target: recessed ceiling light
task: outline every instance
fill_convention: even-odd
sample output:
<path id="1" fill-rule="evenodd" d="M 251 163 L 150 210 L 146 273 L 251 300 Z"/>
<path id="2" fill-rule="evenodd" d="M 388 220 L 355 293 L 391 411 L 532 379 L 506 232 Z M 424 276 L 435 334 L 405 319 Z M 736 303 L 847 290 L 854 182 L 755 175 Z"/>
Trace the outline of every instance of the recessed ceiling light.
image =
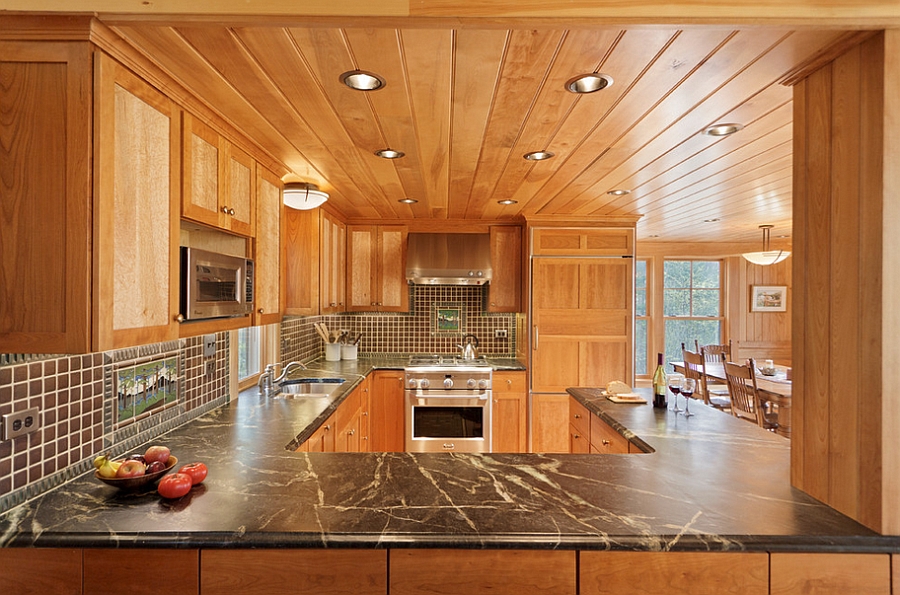
<path id="1" fill-rule="evenodd" d="M 720 221 L 720 218 L 712 218 L 710 219 L 706 219 L 702 221 L 705 222 L 710 223 L 712 222 L 716 222 Z"/>
<path id="2" fill-rule="evenodd" d="M 349 87 L 357 90 L 366 91 L 370 91 L 380 89 L 386 85 L 385 79 L 375 74 L 359 70 L 354 70 L 345 72 L 340 75 L 340 81 Z"/>
<path id="3" fill-rule="evenodd" d="M 526 160 L 538 161 L 552 158 L 555 154 L 551 152 L 545 151 L 536 151 L 534 152 L 528 153 L 523 156 Z"/>
<path id="4" fill-rule="evenodd" d="M 631 191 L 626 189 L 615 189 L 607 192 L 608 195 L 615 196 L 621 196 L 625 195 L 630 194 Z"/>
<path id="5" fill-rule="evenodd" d="M 518 201 L 510 199 L 506 199 L 502 200 L 497 200 L 498 204 L 505 205 L 510 205 L 517 204 Z"/>
<path id="6" fill-rule="evenodd" d="M 601 73 L 590 73 L 574 77 L 566 82 L 565 87 L 570 92 L 581 94 L 592 93 L 607 88 L 613 84 L 613 79 L 608 75 Z"/>
<path id="7" fill-rule="evenodd" d="M 384 148 L 386 149 L 381 149 L 374 152 L 375 155 L 386 159 L 397 159 L 405 156 L 405 153 L 388 148 Z"/>
<path id="8" fill-rule="evenodd" d="M 731 135 L 739 131 L 743 128 L 743 124 L 731 123 L 721 123 L 710 126 L 703 131 L 703 134 L 710 136 L 719 137 Z"/>
<path id="9" fill-rule="evenodd" d="M 402 198 L 404 199 L 399 199 L 398 202 L 405 204 L 413 204 L 418 203 L 418 200 L 411 198 Z"/>

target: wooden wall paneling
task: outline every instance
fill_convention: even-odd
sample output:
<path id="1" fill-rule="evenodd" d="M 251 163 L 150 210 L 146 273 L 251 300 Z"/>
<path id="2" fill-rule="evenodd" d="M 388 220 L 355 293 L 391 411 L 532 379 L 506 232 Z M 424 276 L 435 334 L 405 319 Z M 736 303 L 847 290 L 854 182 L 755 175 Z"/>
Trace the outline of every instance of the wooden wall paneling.
<path id="1" fill-rule="evenodd" d="M 133 595 L 156 595 L 160 593 L 175 595 L 200 595 L 200 551 L 196 549 L 177 550 L 173 549 L 123 549 L 85 548 L 83 556 L 84 593 L 92 595 L 120 595 L 124 590 L 119 576 L 139 576 L 140 580 L 130 580 L 126 592 Z M 158 568 L 160 572 L 148 572 L 147 568 Z"/>
<path id="2" fill-rule="evenodd" d="M 95 351 L 175 339 L 179 328 L 173 319 L 178 308 L 179 259 L 178 244 L 181 151 L 179 111 L 171 101 L 100 51 L 95 56 L 95 137 L 94 244 L 93 346 Z"/>
<path id="3" fill-rule="evenodd" d="M 882 533 L 900 535 L 900 474 L 900 399 L 885 397 L 884 388 L 900 385 L 900 349 L 894 339 L 900 335 L 900 282 L 900 229 L 900 201 L 895 200 L 900 194 L 900 73 L 900 30 L 890 29 L 866 44 L 866 66 L 864 70 L 864 101 L 872 118 L 880 111 L 883 125 L 864 126 L 864 171 L 862 196 L 883 196 L 881 204 L 872 207 L 867 203 L 863 217 L 867 224 L 863 250 L 867 254 L 877 253 L 880 247 L 883 260 L 882 273 L 873 283 L 872 291 L 864 303 L 862 322 L 867 336 L 879 344 L 865 373 L 876 377 L 872 391 L 882 395 L 880 403 L 868 398 L 861 412 L 866 422 L 879 421 L 880 429 L 868 422 L 863 427 L 864 435 L 870 431 L 881 438 L 869 446 L 882 454 L 880 467 L 873 458 L 862 459 L 863 472 L 867 477 L 879 472 L 883 478 L 880 499 Z M 895 567 L 894 590 L 900 592 L 900 571 Z M 882 300 L 880 309 L 873 306 L 880 294 Z M 877 235 L 882 228 L 878 222 L 885 222 L 883 237 Z M 868 498 L 863 497 L 864 506 L 870 506 Z M 884 152 L 879 160 L 879 147 Z M 881 362 L 880 371 L 875 362 Z M 900 564 L 895 554 L 895 564 Z"/>
<path id="4" fill-rule="evenodd" d="M 200 584 L 203 595 L 232 595 L 237 592 L 246 595 L 270 595 L 274 593 L 316 593 L 322 595 L 340 595 L 348 593 L 363 595 L 384 595 L 387 591 L 387 550 L 302 549 L 220 550 L 204 550 L 200 564 Z"/>
<path id="5" fill-rule="evenodd" d="M 864 593 L 868 595 L 889 595 L 891 591 L 891 556 L 887 554 L 879 554 L 771 553 L 770 558 L 770 595 L 797 595 L 813 593 L 817 595 L 843 595 L 849 593 Z"/>
<path id="6" fill-rule="evenodd" d="M 306 316 L 319 314 L 319 309 L 320 225 L 320 210 L 298 210 L 291 208 L 285 208 L 285 308 L 283 312 L 287 315 Z"/>
<path id="7" fill-rule="evenodd" d="M 254 259 L 255 271 L 255 299 L 254 322 L 255 326 L 280 322 L 285 298 L 285 249 L 282 244 L 283 231 L 285 224 L 283 215 L 285 210 L 281 194 L 282 182 L 276 175 L 261 167 L 257 167 L 257 218 Z"/>
<path id="8" fill-rule="evenodd" d="M 624 593 L 635 595 L 666 593 L 676 593 L 688 595 L 716 595 L 727 593 L 746 595 L 768 595 L 768 556 L 765 552 L 755 553 L 665 552 L 581 551 L 580 556 L 580 595 L 618 595 Z"/>
<path id="9" fill-rule="evenodd" d="M 490 593 L 498 595 L 542 594 L 575 595 L 577 586 L 576 551 L 508 550 L 464 550 L 392 549 L 389 560 L 389 592 L 393 595 L 417 595 L 457 593 Z"/>
<path id="10" fill-rule="evenodd" d="M 82 550 L 69 548 L 32 548 L 0 548 L 0 567 L 3 571 L 0 575 L 0 592 L 19 595 L 82 595 Z"/>
<path id="11" fill-rule="evenodd" d="M 0 292 L 0 353 L 76 353 L 90 351 L 91 315 L 91 153 L 92 55 L 89 43 L 0 42 L 0 69 L 3 73 L 0 100 L 5 116 L 0 134 L 5 138 L 3 207 L 0 211 L 0 268 L 5 276 Z"/>
<path id="12" fill-rule="evenodd" d="M 830 468 L 828 492 L 830 506 L 855 518 L 859 518 L 860 474 L 859 410 L 861 391 L 870 389 L 857 382 L 847 384 L 845 378 L 860 378 L 860 360 L 869 356 L 860 350 L 859 323 L 860 294 L 866 290 L 861 286 L 859 245 L 860 177 L 860 84 L 861 51 L 858 45 L 835 60 L 831 66 L 833 86 L 831 112 L 831 185 L 831 265 L 830 278 L 839 279 L 843 290 L 832 292 L 829 326 L 831 335 L 829 368 L 834 376 L 831 387 L 827 442 Z"/>

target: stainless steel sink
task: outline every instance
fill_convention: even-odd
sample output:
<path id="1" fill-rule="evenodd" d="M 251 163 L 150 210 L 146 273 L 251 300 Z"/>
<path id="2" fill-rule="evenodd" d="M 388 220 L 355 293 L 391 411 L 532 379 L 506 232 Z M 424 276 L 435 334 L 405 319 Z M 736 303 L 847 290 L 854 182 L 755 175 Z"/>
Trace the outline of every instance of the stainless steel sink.
<path id="1" fill-rule="evenodd" d="M 345 382 L 345 378 L 302 378 L 285 381 L 281 384 L 281 394 L 286 397 L 328 397 Z"/>

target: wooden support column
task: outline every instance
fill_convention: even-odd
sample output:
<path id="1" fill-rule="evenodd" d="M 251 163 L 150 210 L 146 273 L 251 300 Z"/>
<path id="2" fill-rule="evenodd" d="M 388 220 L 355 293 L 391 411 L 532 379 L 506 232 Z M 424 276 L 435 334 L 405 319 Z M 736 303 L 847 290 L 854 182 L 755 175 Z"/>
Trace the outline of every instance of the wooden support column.
<path id="1" fill-rule="evenodd" d="M 792 472 L 793 485 L 871 528 L 886 534 L 900 534 L 900 403 L 893 391 L 900 381 L 900 172 L 900 30 L 892 30 L 872 37 L 801 80 L 794 86 L 794 169 L 793 356 L 794 362 Z"/>

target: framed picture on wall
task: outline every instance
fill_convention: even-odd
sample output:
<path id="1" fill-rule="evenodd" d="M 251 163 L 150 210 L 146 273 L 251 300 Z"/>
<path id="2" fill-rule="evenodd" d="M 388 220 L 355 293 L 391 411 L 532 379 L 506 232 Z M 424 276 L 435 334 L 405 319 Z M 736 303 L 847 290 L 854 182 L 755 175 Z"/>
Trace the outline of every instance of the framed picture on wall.
<path id="1" fill-rule="evenodd" d="M 756 285 L 751 287 L 751 312 L 785 312 L 786 308 L 787 286 L 760 286 Z"/>

